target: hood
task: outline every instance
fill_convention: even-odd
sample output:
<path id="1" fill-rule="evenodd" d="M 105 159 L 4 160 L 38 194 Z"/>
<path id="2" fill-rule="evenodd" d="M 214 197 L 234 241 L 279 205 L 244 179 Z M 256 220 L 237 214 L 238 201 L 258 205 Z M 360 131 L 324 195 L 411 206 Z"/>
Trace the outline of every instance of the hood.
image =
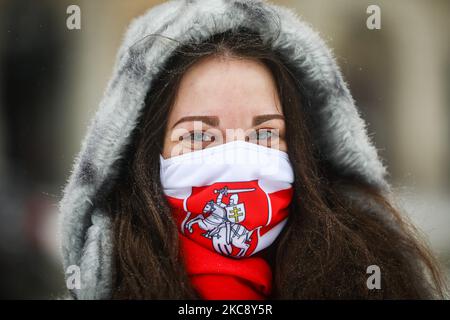
<path id="1" fill-rule="evenodd" d="M 385 169 L 367 135 L 364 122 L 360 117 L 349 90 L 331 53 L 317 33 L 290 10 L 264 1 L 226 0 L 187 0 L 167 2 L 153 8 L 130 24 L 118 53 L 112 76 L 98 110 L 89 127 L 80 152 L 76 158 L 72 173 L 66 186 L 60 204 L 60 228 L 64 268 L 75 265 L 81 268 L 81 288 L 71 290 L 72 296 L 79 299 L 106 299 L 111 297 L 112 279 L 112 238 L 111 221 L 94 205 L 96 196 L 103 186 L 112 184 L 119 171 L 113 164 L 122 157 L 126 147 L 130 142 L 130 134 L 135 127 L 144 106 L 144 99 L 158 73 L 175 48 L 168 46 L 163 37 L 149 37 L 150 34 L 159 34 L 177 40 L 180 45 L 192 41 L 202 41 L 215 34 L 239 27 L 244 27 L 258 32 L 265 41 L 282 54 L 311 96 L 319 124 L 315 136 L 324 155 L 335 168 L 344 174 L 355 176 L 381 190 L 388 190 L 388 185 L 385 180 Z"/>

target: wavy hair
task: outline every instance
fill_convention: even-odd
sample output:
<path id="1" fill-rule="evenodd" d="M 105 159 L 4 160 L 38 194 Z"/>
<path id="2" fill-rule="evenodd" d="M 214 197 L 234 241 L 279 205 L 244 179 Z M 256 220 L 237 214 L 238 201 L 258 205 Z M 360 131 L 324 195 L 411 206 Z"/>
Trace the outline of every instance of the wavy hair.
<path id="1" fill-rule="evenodd" d="M 114 221 L 114 278 L 113 299 L 194 299 L 199 297 L 191 286 L 179 252 L 178 231 L 163 192 L 160 181 L 159 155 L 162 151 L 167 121 L 181 78 L 188 68 L 204 57 L 215 55 L 257 60 L 265 64 L 273 74 L 285 117 L 288 152 L 295 174 L 294 193 L 287 225 L 276 241 L 266 250 L 265 255 L 273 269 L 273 299 L 431 299 L 445 297 L 445 282 L 436 259 L 418 235 L 417 231 L 393 205 L 387 195 L 355 177 L 344 176 L 329 163 L 312 138 L 315 121 L 312 104 L 301 84 L 294 76 L 282 55 L 263 43 L 257 34 L 241 29 L 218 34 L 204 42 L 185 45 L 178 48 L 155 79 L 147 96 L 145 109 L 134 132 L 125 160 L 119 162 L 121 175 L 102 205 Z M 368 290 L 366 267 L 376 264 L 381 270 L 381 290 Z"/>

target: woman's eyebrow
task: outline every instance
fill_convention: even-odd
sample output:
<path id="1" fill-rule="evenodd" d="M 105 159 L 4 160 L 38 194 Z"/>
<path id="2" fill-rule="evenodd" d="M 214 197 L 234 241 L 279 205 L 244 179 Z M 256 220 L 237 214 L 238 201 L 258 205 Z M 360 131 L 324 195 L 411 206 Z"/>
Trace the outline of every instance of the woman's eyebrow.
<path id="1" fill-rule="evenodd" d="M 219 124 L 219 118 L 216 116 L 187 116 L 179 119 L 172 127 L 173 128 L 177 125 L 183 122 L 201 121 L 202 122 L 208 125 L 213 127 L 217 127 Z"/>
<path id="2" fill-rule="evenodd" d="M 285 120 L 284 116 L 280 114 L 263 114 L 265 115 L 260 115 L 253 117 L 253 126 L 256 126 L 270 120 L 277 119 Z"/>

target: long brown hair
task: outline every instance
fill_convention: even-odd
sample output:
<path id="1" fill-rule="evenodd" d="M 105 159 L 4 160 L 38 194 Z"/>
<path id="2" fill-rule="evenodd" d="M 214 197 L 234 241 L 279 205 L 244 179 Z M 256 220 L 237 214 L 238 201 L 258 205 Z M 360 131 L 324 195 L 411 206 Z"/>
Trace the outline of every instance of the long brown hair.
<path id="1" fill-rule="evenodd" d="M 162 150 L 166 124 L 180 80 L 187 69 L 203 57 L 214 55 L 231 55 L 238 58 L 256 59 L 267 65 L 273 73 L 286 120 L 286 134 L 289 156 L 295 172 L 294 194 L 287 225 L 277 240 L 266 253 L 274 274 L 272 299 L 374 298 L 406 299 L 442 298 L 445 293 L 445 284 L 435 258 L 417 236 L 417 232 L 393 206 L 382 192 L 354 177 L 343 176 L 326 159 L 312 137 L 315 119 L 311 110 L 315 107 L 302 85 L 295 77 L 281 53 L 275 52 L 255 34 L 247 30 L 236 30 L 213 36 L 207 41 L 180 46 L 165 65 L 148 94 L 145 108 L 124 159 L 116 164 L 120 169 L 121 175 L 104 200 L 104 207 L 114 220 L 115 273 L 113 298 L 126 299 L 163 299 L 198 298 L 190 283 L 184 267 L 178 244 L 178 232 L 162 190 L 159 174 L 159 154 Z M 369 290 L 366 284 L 368 276 L 366 270 L 372 264 L 381 268 L 381 289 Z"/>

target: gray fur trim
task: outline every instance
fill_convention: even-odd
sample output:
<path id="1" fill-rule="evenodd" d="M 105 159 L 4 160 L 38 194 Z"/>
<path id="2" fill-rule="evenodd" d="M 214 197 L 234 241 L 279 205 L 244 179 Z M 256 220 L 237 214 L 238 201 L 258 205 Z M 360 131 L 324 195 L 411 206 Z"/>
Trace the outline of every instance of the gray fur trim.
<path id="1" fill-rule="evenodd" d="M 214 34 L 238 27 L 245 27 L 258 31 L 266 42 L 271 44 L 273 49 L 283 53 L 294 68 L 302 83 L 313 95 L 315 110 L 320 125 L 315 137 L 329 161 L 343 173 L 356 176 L 382 190 L 389 189 L 385 179 L 385 169 L 378 157 L 376 150 L 369 140 L 364 122 L 360 117 L 345 83 L 331 53 L 317 33 L 290 10 L 261 1 L 227 0 L 169 1 L 154 8 L 132 22 L 126 34 L 118 54 L 112 77 L 105 92 L 98 111 L 89 127 L 60 204 L 62 248 L 65 267 L 75 264 L 81 266 L 82 280 L 86 286 L 73 292 L 79 299 L 110 298 L 112 285 L 111 236 L 110 222 L 95 209 L 95 201 L 99 190 L 115 176 L 113 164 L 122 157 L 123 150 L 130 141 L 130 134 L 135 127 L 144 105 L 144 100 L 153 79 L 174 50 L 173 43 L 153 34 L 161 34 L 184 43 L 191 41 L 201 41 Z"/>

